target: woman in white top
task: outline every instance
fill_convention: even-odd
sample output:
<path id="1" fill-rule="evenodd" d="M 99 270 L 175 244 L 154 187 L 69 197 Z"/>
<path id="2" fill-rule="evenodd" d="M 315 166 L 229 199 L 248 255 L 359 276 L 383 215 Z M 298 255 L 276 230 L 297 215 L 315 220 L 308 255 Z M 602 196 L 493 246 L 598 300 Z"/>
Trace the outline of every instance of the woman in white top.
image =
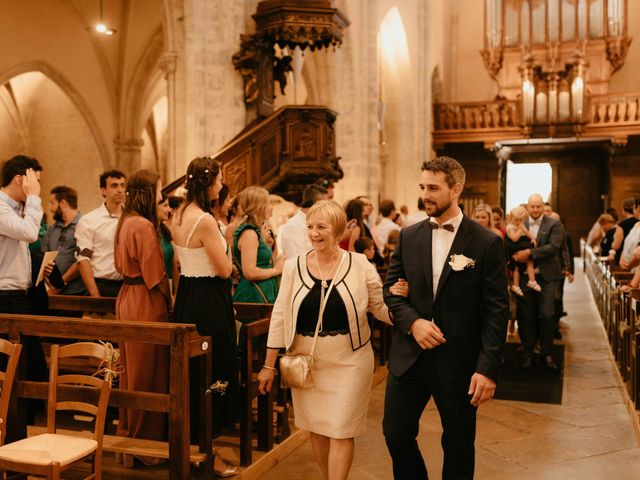
<path id="1" fill-rule="evenodd" d="M 232 270 L 231 262 L 227 254 L 227 245 L 212 210 L 222 187 L 222 174 L 219 163 L 208 157 L 198 157 L 191 161 L 187 169 L 186 189 L 187 193 L 185 201 L 172 220 L 172 233 L 181 268 L 181 272 L 174 310 L 174 322 L 195 324 L 199 334 L 212 336 L 213 345 L 213 377 L 210 383 L 216 383 L 218 388 L 214 390 L 213 405 L 213 437 L 220 436 L 223 427 L 233 427 L 238 417 L 239 398 L 235 325 L 229 278 Z M 199 430 L 199 375 L 198 362 L 190 362 L 190 414 L 192 439 Z M 218 476 L 226 477 L 239 473 L 235 467 L 229 467 L 216 454 L 214 469 Z"/>
<path id="2" fill-rule="evenodd" d="M 365 431 L 374 364 L 367 314 L 368 310 L 381 320 L 390 323 L 388 310 L 383 300 L 381 279 L 373 266 L 363 254 L 343 251 L 337 244 L 347 227 L 346 214 L 335 201 L 323 200 L 313 205 L 306 214 L 308 232 L 313 248 L 310 252 L 287 261 L 283 271 L 280 288 L 272 313 L 265 364 L 259 375 L 260 391 L 264 393 L 270 390 L 274 378 L 276 357 L 280 348 L 291 348 L 294 353 L 310 353 L 322 300 L 326 303 L 314 356 L 315 385 L 306 389 L 292 388 L 296 427 L 309 431 L 314 453 L 325 478 L 332 480 L 342 480 L 348 477 L 354 450 L 354 438 Z"/>

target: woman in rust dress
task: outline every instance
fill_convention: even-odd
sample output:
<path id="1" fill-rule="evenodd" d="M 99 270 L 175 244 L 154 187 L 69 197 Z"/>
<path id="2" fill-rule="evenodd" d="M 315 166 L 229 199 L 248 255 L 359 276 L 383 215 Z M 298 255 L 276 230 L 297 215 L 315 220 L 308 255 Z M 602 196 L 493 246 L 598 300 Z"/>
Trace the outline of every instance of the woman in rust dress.
<path id="1" fill-rule="evenodd" d="M 124 285 L 118 295 L 116 303 L 116 320 L 166 322 L 171 298 L 158 231 L 157 201 L 160 197 L 161 184 L 158 175 L 146 170 L 139 170 L 130 177 L 127 187 L 127 201 L 116 231 L 115 254 L 116 270 L 124 276 Z M 127 342 L 120 344 L 120 363 L 125 368 L 120 378 L 120 389 L 161 393 L 168 393 L 168 374 L 169 352 L 167 347 L 148 344 Z M 120 412 L 118 435 L 134 438 L 161 439 L 165 434 L 166 414 L 122 408 Z M 146 457 L 136 457 L 146 464 L 158 464 L 158 459 Z M 134 460 L 130 457 L 125 457 L 125 463 L 131 465 Z"/>

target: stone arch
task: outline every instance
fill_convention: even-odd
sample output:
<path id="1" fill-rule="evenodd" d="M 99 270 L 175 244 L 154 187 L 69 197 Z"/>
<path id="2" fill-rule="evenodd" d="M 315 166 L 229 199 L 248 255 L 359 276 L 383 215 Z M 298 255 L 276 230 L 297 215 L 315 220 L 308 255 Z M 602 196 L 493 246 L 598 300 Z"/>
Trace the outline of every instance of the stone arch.
<path id="1" fill-rule="evenodd" d="M 15 66 L 8 69 L 0 74 L 0 85 L 8 82 L 13 78 L 22 74 L 35 71 L 43 74 L 56 84 L 68 97 L 76 107 L 89 128 L 91 132 L 101 159 L 102 166 L 105 170 L 110 168 L 111 164 L 108 146 L 100 131 L 97 121 L 84 99 L 71 83 L 59 72 L 53 67 L 47 63 L 42 61 L 30 61 Z"/>
<path id="2" fill-rule="evenodd" d="M 166 95 L 166 87 L 158 88 L 159 84 L 165 81 L 161 66 L 164 52 L 164 39 L 163 28 L 159 27 L 151 37 L 133 72 L 131 79 L 124 95 L 120 112 L 120 129 L 118 141 L 118 163 L 127 168 L 138 168 L 142 132 L 153 106 L 163 94 Z"/>

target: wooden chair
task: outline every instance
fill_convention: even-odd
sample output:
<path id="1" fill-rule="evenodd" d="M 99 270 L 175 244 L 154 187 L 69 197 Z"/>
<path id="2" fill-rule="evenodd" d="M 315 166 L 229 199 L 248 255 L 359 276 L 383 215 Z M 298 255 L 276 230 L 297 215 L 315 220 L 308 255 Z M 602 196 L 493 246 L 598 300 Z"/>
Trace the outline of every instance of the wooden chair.
<path id="1" fill-rule="evenodd" d="M 8 409 L 13 385 L 20 355 L 22 346 L 20 344 L 10 342 L 4 339 L 0 339 L 0 353 L 8 356 L 7 365 L 5 372 L 0 372 L 0 379 L 2 382 L 0 393 L 0 446 L 2 446 L 6 435 L 6 422 Z"/>
<path id="2" fill-rule="evenodd" d="M 44 476 L 49 479 L 60 479 L 60 474 L 78 462 L 93 457 L 93 471 L 86 479 L 101 479 L 102 445 L 106 412 L 111 386 L 111 370 L 112 350 L 109 346 L 87 342 L 80 342 L 62 347 L 54 344 L 51 349 L 47 417 L 47 432 L 0 447 L 0 470 Z M 95 416 L 94 434 L 93 438 L 56 434 L 56 411 L 78 411 Z M 58 375 L 59 359 L 72 357 L 91 357 L 101 359 L 106 365 L 104 379 L 80 374 L 72 374 Z M 58 401 L 58 388 L 60 384 L 62 396 L 64 401 Z"/>

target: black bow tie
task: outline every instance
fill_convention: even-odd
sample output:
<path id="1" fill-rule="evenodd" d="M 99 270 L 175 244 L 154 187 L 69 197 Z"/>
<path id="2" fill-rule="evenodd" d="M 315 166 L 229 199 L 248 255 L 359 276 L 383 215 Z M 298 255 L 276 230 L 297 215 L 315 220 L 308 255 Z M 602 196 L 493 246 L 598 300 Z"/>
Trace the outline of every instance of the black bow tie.
<path id="1" fill-rule="evenodd" d="M 448 231 L 453 233 L 454 231 L 454 227 L 452 224 L 448 224 L 440 225 L 439 224 L 431 220 L 428 222 L 432 229 L 436 229 L 441 228 Z"/>

